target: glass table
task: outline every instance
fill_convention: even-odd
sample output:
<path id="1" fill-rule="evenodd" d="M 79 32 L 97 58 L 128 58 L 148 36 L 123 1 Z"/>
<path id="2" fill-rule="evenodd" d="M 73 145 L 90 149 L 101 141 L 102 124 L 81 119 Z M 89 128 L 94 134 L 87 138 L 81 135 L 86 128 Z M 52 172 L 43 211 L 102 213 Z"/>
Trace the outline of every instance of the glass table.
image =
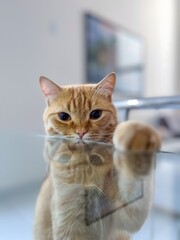
<path id="1" fill-rule="evenodd" d="M 179 185 L 180 179 L 180 154 L 162 151 L 157 153 L 146 153 L 120 152 L 111 145 L 89 142 L 77 142 L 55 138 L 46 138 L 42 136 L 30 136 L 1 134 L 1 144 L 0 157 L 1 165 L 0 174 L 1 178 L 0 185 L 0 233 L 1 239 L 9 240 L 52 239 L 47 237 L 49 232 L 48 226 L 53 226 L 54 232 L 54 239 L 109 239 L 127 239 L 160 240 L 180 240 L 180 189 Z M 48 220 L 50 224 L 46 225 Z"/>

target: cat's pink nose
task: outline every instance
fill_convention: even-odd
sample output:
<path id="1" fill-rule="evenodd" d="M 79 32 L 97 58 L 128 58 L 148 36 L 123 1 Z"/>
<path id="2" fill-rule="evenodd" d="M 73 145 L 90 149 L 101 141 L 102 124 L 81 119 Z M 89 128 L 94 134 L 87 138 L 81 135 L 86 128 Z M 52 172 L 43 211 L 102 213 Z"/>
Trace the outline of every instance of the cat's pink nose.
<path id="1" fill-rule="evenodd" d="M 78 134 L 81 139 L 83 138 L 83 136 L 87 133 L 83 131 L 77 131 L 74 133 Z"/>

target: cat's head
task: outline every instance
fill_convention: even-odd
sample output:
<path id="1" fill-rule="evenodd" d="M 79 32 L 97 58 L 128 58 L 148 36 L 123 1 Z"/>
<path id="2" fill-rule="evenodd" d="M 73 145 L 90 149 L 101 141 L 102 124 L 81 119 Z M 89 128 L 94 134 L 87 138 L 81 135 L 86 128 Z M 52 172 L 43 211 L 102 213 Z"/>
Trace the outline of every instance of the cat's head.
<path id="1" fill-rule="evenodd" d="M 45 127 L 47 134 L 52 135 L 59 135 L 67 137 L 78 138 L 85 140 L 105 141 L 106 142 L 112 140 L 112 135 L 114 131 L 117 124 L 117 114 L 115 108 L 112 103 L 112 95 L 115 83 L 115 75 L 116 74 L 112 73 L 107 76 L 101 81 L 97 84 L 71 85 L 73 86 L 59 86 L 50 80 L 44 77 L 40 77 L 40 84 L 43 92 L 46 98 L 47 106 L 44 113 L 44 117 Z"/>

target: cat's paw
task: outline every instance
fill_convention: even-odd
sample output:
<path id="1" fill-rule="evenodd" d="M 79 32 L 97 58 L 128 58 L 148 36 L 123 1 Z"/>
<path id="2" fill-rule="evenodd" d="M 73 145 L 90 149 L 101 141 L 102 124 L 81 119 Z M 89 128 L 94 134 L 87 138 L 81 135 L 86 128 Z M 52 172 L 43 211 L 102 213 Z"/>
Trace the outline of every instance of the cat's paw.
<path id="1" fill-rule="evenodd" d="M 116 148 L 120 150 L 144 151 L 155 151 L 160 149 L 161 143 L 160 137 L 156 130 L 148 125 L 145 124 L 140 122 L 134 121 L 127 121 L 118 125 L 115 130 L 113 138 L 113 142 Z"/>

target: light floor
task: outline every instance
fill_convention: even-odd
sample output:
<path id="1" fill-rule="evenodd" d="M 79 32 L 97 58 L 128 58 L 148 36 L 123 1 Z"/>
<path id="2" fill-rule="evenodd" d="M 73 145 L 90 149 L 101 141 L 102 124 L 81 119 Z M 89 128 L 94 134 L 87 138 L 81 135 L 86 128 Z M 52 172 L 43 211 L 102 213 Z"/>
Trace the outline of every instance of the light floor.
<path id="1" fill-rule="evenodd" d="M 15 193 L 10 195 L 0 196 L 0 239 L 5 240 L 32 240 L 33 238 L 33 231 L 32 233 L 33 226 L 34 210 L 35 204 L 39 189 L 38 187 L 29 187 L 28 190 L 24 189 L 22 191 L 18 191 Z"/>

